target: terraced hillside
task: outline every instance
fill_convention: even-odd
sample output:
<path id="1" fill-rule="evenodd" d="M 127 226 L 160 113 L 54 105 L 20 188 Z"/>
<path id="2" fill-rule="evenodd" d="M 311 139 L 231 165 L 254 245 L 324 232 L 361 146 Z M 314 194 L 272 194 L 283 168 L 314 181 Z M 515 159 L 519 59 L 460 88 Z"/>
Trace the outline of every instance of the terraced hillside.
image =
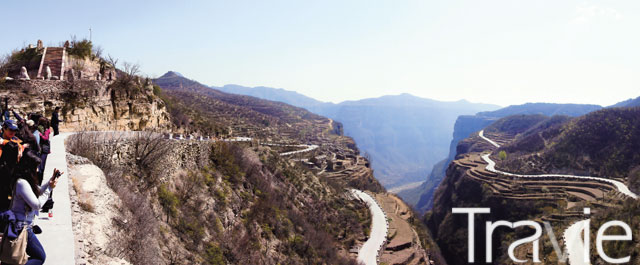
<path id="1" fill-rule="evenodd" d="M 532 103 L 527 103 L 520 105 L 513 105 L 494 111 L 480 112 L 475 115 L 463 115 L 458 117 L 454 125 L 453 138 L 450 144 L 449 155 L 444 159 L 435 165 L 424 183 L 419 187 L 415 189 L 403 191 L 400 195 L 411 203 L 415 204 L 414 206 L 418 211 L 424 212 L 432 208 L 434 195 L 436 189 L 445 176 L 448 165 L 455 159 L 458 143 L 464 139 L 504 117 L 515 115 L 568 116 L 572 117 L 582 115 L 603 108 L 600 106 L 594 105 L 572 104 Z"/>
<path id="2" fill-rule="evenodd" d="M 384 249 L 379 260 L 385 264 L 428 264 L 437 258 L 431 256 L 434 251 L 433 246 L 429 246 L 428 250 L 425 250 L 425 246 L 416 231 L 414 231 L 412 222 L 417 221 L 410 208 L 397 196 L 389 193 L 383 194 L 384 193 L 376 194 L 376 199 L 382 207 L 389 221 L 389 235 L 387 244 L 384 247 Z"/>
<path id="3" fill-rule="evenodd" d="M 568 226 L 583 216 L 581 209 L 588 206 L 597 217 L 611 210 L 622 208 L 626 201 L 634 201 L 631 196 L 617 185 L 611 184 L 616 181 L 625 186 L 629 178 L 605 178 L 586 176 L 582 177 L 573 175 L 588 175 L 583 168 L 564 168 L 563 173 L 543 171 L 545 164 L 533 159 L 539 153 L 531 153 L 531 146 L 539 142 L 544 146 L 563 146 L 567 144 L 568 139 L 556 138 L 549 140 L 548 135 L 562 135 L 577 129 L 576 124 L 586 123 L 592 125 L 606 121 L 606 117 L 617 116 L 617 123 L 626 124 L 636 124 L 634 119 L 625 115 L 629 110 L 604 110 L 578 118 L 534 116 L 528 115 L 512 116 L 498 120 L 482 132 L 461 141 L 457 147 L 458 154 L 453 162 L 448 168 L 446 177 L 436 192 L 434 208 L 425 217 L 425 222 L 433 234 L 449 264 L 466 264 L 467 226 L 466 215 L 452 215 L 451 207 L 491 207 L 491 216 L 481 216 L 480 220 L 526 220 L 549 221 L 558 236 Z M 500 231 L 494 234 L 494 260 L 498 260 L 497 264 L 509 264 L 506 248 L 512 241 L 513 231 Z M 542 240 L 543 244 L 541 256 L 551 263 L 558 261 L 545 234 Z M 476 236 L 476 260 L 484 260 L 484 235 L 479 240 Z M 503 162 L 516 160 L 521 162 L 522 167 L 502 167 Z M 476 222 L 476 233 L 484 234 L 484 222 Z M 520 254 L 519 258 L 530 258 L 531 254 L 524 250 L 515 251 Z M 515 230 L 521 239 L 526 234 L 526 230 Z M 524 171 L 523 168 L 537 168 L 536 174 Z M 613 133 L 618 129 L 614 126 L 609 126 L 607 131 Z M 628 138 L 623 137 L 611 142 L 618 142 Z M 582 157 L 579 152 L 570 157 Z M 617 153 L 608 151 L 609 156 Z M 582 148 L 588 151 L 589 145 Z M 585 141 L 584 145 L 593 144 Z M 541 141 L 534 141 L 536 137 Z"/>
<path id="4" fill-rule="evenodd" d="M 376 197 L 384 198 L 388 196 L 378 181 L 374 178 L 369 161 L 361 155 L 353 140 L 342 135 L 342 124 L 311 113 L 303 109 L 281 103 L 244 96 L 229 94 L 209 88 L 175 73 L 170 72 L 154 81 L 162 91 L 175 125 L 180 130 L 194 135 L 213 133 L 219 137 L 229 137 L 234 136 L 251 137 L 260 142 L 275 143 L 264 147 L 280 153 L 292 151 L 289 146 L 299 144 L 311 144 L 319 146 L 313 151 L 286 156 L 300 172 L 315 176 L 331 187 L 334 192 L 350 188 L 355 188 L 371 192 Z M 435 260 L 439 260 L 435 244 L 430 240 L 425 228 L 417 222 L 417 217 L 400 199 L 393 197 L 393 205 L 377 202 L 385 207 L 400 207 L 402 214 L 393 213 L 391 220 L 392 225 L 402 227 L 396 238 L 391 239 L 391 249 L 385 252 L 389 264 L 401 264 L 406 261 L 415 264 L 427 264 L 430 259 L 424 247 L 430 248 Z M 349 231 L 337 231 L 339 240 L 346 246 L 353 246 L 349 251 L 351 257 L 358 253 L 357 249 L 366 241 L 366 237 L 353 240 L 353 233 Z M 400 260 L 396 257 L 395 252 L 399 252 Z M 399 246 L 394 246 L 401 239 Z"/>
<path id="5" fill-rule="evenodd" d="M 541 173 L 577 173 L 621 180 L 629 183 L 634 191 L 639 191 L 640 173 L 640 107 L 633 108 L 617 108 L 600 110 L 572 120 L 561 126 L 553 126 L 547 129 L 530 133 L 507 145 L 502 149 L 509 154 L 513 154 L 502 161 L 498 161 L 498 166 L 509 170 L 518 169 L 519 172 L 536 174 Z"/>
<path id="6" fill-rule="evenodd" d="M 172 72 L 168 73 L 154 81 L 161 89 L 174 123 L 178 130 L 198 135 L 214 134 L 219 137 L 229 137 L 234 136 L 251 137 L 263 142 L 290 144 L 314 144 L 320 147 L 313 152 L 296 158 L 306 167 L 317 172 L 328 172 L 328 179 L 339 179 L 357 188 L 374 191 L 383 191 L 382 187 L 374 178 L 368 162 L 361 156 L 353 140 L 342 135 L 342 125 L 330 119 L 309 112 L 303 109 L 285 104 L 246 96 L 225 93 L 211 88 Z"/>

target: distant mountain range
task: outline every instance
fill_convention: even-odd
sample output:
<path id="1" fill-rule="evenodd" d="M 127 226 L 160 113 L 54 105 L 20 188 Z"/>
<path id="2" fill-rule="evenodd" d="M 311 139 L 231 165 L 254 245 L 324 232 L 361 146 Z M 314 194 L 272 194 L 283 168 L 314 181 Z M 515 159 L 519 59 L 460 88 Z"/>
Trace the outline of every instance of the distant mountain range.
<path id="1" fill-rule="evenodd" d="M 279 88 L 273 88 L 260 86 L 258 87 L 246 87 L 238 85 L 231 84 L 220 87 L 216 87 L 212 86 L 210 87 L 224 92 L 243 95 L 247 95 L 263 99 L 282 102 L 295 106 L 301 107 L 303 106 L 307 107 L 314 106 L 330 105 L 333 103 L 325 103 L 298 93 L 294 91 L 290 91 Z"/>
<path id="2" fill-rule="evenodd" d="M 631 98 L 627 100 L 620 102 L 611 106 L 609 106 L 609 108 L 616 107 L 636 107 L 640 106 L 640 97 L 634 98 L 636 99 Z"/>
<path id="3" fill-rule="evenodd" d="M 344 102 L 338 104 L 322 102 L 295 92 L 282 89 L 263 87 L 246 87 L 234 85 L 212 88 L 229 93 L 247 95 L 287 103 L 333 119 L 343 123 L 345 134 L 354 138 L 359 148 L 370 156 L 376 177 L 385 187 L 390 188 L 414 182 L 424 181 L 435 164 L 448 154 L 454 124 L 456 117 L 499 108 L 495 105 L 473 103 L 463 100 L 452 102 L 446 102 L 422 98 L 407 94 L 395 95 Z"/>

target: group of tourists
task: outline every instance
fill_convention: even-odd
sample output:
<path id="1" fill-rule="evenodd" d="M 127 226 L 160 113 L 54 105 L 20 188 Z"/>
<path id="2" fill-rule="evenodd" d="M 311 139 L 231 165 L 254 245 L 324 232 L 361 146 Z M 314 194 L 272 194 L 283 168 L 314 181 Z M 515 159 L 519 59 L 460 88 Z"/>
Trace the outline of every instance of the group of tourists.
<path id="1" fill-rule="evenodd" d="M 3 236 L 0 246 L 0 256 L 1 264 L 26 264 L 30 265 L 43 264 L 46 258 L 45 251 L 35 235 L 43 232 L 38 226 L 33 224 L 35 217 L 39 215 L 40 211 L 47 212 L 53 207 L 52 192 L 57 183 L 57 179 L 62 173 L 55 169 L 51 178 L 43 183 L 45 167 L 48 155 L 51 151 L 50 138 L 58 134 L 58 126 L 60 121 L 58 115 L 59 108 L 56 108 L 50 120 L 37 113 L 28 114 L 22 117 L 17 111 L 9 109 L 5 100 L 5 106 L 0 117 L 2 138 L 0 144 L 0 230 Z M 19 247 L 20 243 L 27 246 L 22 251 Z M 10 256 L 21 255 L 17 259 Z"/>

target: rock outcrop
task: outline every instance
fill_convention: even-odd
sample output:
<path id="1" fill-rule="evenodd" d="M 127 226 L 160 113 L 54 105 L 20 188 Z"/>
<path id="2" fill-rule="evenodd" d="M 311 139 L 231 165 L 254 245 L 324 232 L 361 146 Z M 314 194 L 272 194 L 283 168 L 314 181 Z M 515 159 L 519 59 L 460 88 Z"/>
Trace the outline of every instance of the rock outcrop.
<path id="1" fill-rule="evenodd" d="M 61 131 L 102 130 L 123 130 L 166 129 L 170 127 L 170 119 L 165 107 L 164 102 L 154 95 L 152 86 L 132 87 L 118 87 L 116 82 L 92 80 L 78 80 L 74 82 L 65 81 L 33 80 L 29 81 L 19 80 L 0 83 L 0 98 L 8 98 L 9 108 L 20 111 L 21 116 L 30 113 L 38 113 L 50 117 L 56 106 L 61 108 L 60 117 L 63 121 L 60 125 Z"/>

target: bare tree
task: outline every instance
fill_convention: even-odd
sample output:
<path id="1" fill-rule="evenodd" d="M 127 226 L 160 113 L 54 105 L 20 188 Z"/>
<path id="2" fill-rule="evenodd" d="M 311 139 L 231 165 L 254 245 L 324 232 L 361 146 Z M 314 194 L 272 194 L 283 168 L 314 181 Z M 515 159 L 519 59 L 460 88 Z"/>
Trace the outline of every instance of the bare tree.
<path id="1" fill-rule="evenodd" d="M 146 181 L 146 188 L 155 187 L 161 176 L 160 167 L 163 163 L 165 157 L 169 150 L 169 146 L 162 136 L 161 134 L 146 131 L 137 133 L 134 143 L 134 153 L 139 173 Z"/>
<path id="2" fill-rule="evenodd" d="M 94 47 L 93 48 L 93 53 L 94 59 L 96 58 L 100 59 L 102 58 L 103 48 L 100 46 L 96 46 Z"/>
<path id="3" fill-rule="evenodd" d="M 107 61 L 111 66 L 112 67 L 114 68 L 112 69 L 117 69 L 118 59 L 114 57 L 113 57 L 110 55 L 108 55 Z"/>
<path id="4" fill-rule="evenodd" d="M 137 75 L 139 74 L 140 70 L 140 66 L 141 65 L 132 63 L 126 62 L 125 61 L 123 65 L 125 74 L 130 78 L 132 78 Z"/>

